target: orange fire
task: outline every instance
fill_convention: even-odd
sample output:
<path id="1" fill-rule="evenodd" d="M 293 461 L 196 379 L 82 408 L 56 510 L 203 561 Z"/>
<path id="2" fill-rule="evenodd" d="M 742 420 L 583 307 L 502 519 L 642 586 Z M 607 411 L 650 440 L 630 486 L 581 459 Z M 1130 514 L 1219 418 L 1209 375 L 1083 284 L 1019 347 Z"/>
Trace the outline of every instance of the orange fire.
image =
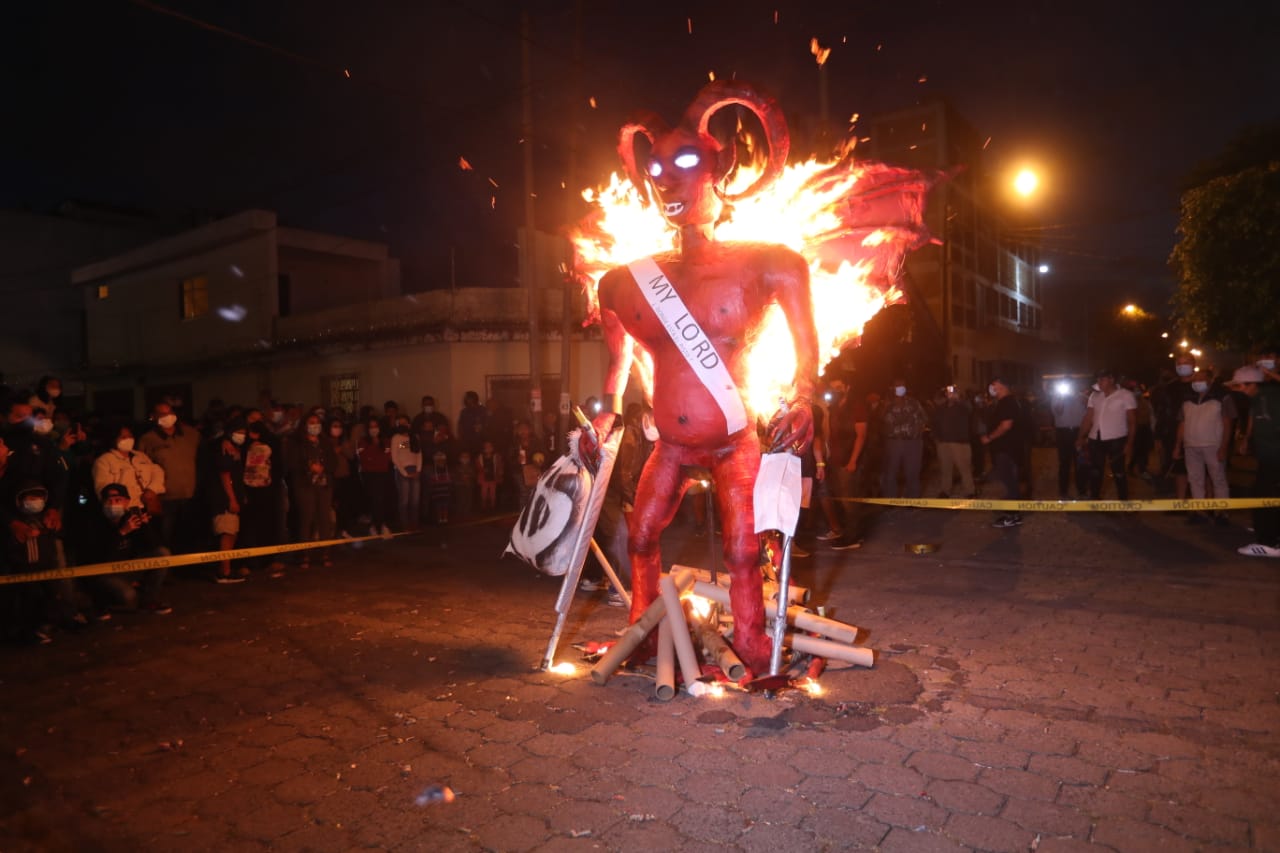
<path id="1" fill-rule="evenodd" d="M 734 204 L 731 219 L 718 225 L 717 240 L 781 243 L 801 253 L 809 262 L 813 308 L 820 349 L 820 365 L 839 354 L 841 347 L 860 336 L 867 321 L 886 305 L 902 301 L 903 293 L 890 283 L 891 271 L 875 269 L 874 254 L 864 250 L 896 237 L 894 227 L 858 230 L 847 227 L 838 207 L 855 193 L 866 171 L 854 161 L 842 159 L 821 163 L 814 159 L 787 167 L 777 181 L 763 192 Z M 600 277 L 610 269 L 640 258 L 671 250 L 676 233 L 652 206 L 644 206 L 636 189 L 624 176 L 614 173 L 607 186 L 583 192 L 593 211 L 570 235 L 575 248 L 577 269 L 589 279 L 586 287 L 591 318 L 598 313 L 597 290 Z M 745 355 L 748 379 L 743 399 L 754 416 L 768 418 L 790 393 L 796 365 L 793 341 L 781 310 L 774 305 Z M 759 172 L 744 166 L 727 189 L 732 194 L 750 185 Z M 647 397 L 652 389 L 644 372 L 638 371 Z M 864 258 L 850 263 L 848 256 Z M 842 251 L 851 247 L 864 251 Z"/>

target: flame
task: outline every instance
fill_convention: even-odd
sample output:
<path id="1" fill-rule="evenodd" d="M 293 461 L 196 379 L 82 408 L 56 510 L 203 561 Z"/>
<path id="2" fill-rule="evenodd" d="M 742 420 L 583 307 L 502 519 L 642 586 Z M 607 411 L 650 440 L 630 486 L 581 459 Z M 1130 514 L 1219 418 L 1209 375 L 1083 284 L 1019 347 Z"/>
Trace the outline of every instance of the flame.
<path id="1" fill-rule="evenodd" d="M 806 678 L 799 682 L 799 686 L 803 688 L 809 696 L 814 697 L 823 695 L 823 689 L 817 681 L 811 678 Z"/>
<path id="2" fill-rule="evenodd" d="M 818 334 L 820 366 L 839 354 L 841 347 L 860 336 L 865 325 L 882 307 L 902 301 L 905 295 L 896 287 L 883 288 L 872 281 L 872 262 L 840 259 L 839 240 L 857 239 L 844 224 L 837 209 L 842 199 L 849 195 L 865 171 L 854 160 L 844 157 L 824 162 L 814 159 L 788 166 L 770 188 L 734 204 L 731 219 L 718 225 L 717 239 L 724 241 L 751 241 L 783 244 L 803 254 L 809 262 L 813 311 Z M 672 250 L 675 232 L 624 176 L 614 172 L 607 185 L 582 193 L 592 211 L 569 235 L 574 245 L 578 272 L 585 276 L 590 318 L 598 316 L 597 289 L 600 277 L 608 270 L 638 258 Z M 761 328 L 748 345 L 744 402 L 755 416 L 767 418 L 790 393 L 796 366 L 794 347 L 783 313 L 776 305 L 767 312 Z M 753 183 L 760 169 L 743 166 L 725 191 L 735 194 Z M 860 238 L 861 245 L 874 246 L 894 236 L 892 230 L 880 228 Z M 646 397 L 652 397 L 651 371 L 638 371 Z M 650 363 L 647 352 L 638 361 Z"/>
<path id="3" fill-rule="evenodd" d="M 689 602 L 691 612 L 700 620 L 705 620 L 711 615 L 713 604 L 709 599 L 695 594 L 690 594 L 684 597 Z"/>
<path id="4" fill-rule="evenodd" d="M 549 671 L 560 675 L 571 676 L 576 674 L 577 669 L 573 664 L 566 661 L 555 664 L 549 668 Z"/>

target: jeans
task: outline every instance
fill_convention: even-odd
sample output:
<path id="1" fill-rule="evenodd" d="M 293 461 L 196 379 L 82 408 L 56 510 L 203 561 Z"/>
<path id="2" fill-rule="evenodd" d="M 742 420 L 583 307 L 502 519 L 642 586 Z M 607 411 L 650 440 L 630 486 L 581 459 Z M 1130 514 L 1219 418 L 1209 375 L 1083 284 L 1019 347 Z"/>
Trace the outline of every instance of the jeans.
<path id="1" fill-rule="evenodd" d="M 1257 470 L 1252 497 L 1280 497 L 1280 457 L 1266 457 L 1259 455 L 1257 459 Z M 1280 547 L 1280 508 L 1256 508 L 1253 512 L 1253 523 L 1258 543 L 1274 547 Z"/>
<path id="2" fill-rule="evenodd" d="M 882 497 L 893 498 L 898 496 L 898 475 L 900 468 L 903 475 L 903 498 L 919 498 L 921 493 L 920 475 L 923 449 L 923 440 L 919 438 L 913 439 L 890 439 L 885 440 L 885 457 L 881 477 Z"/>
<path id="3" fill-rule="evenodd" d="M 419 519 L 421 488 L 421 481 L 419 477 L 405 477 L 397 471 L 395 477 L 400 522 L 402 530 L 417 530 L 420 523 Z"/>
<path id="4" fill-rule="evenodd" d="M 975 493 L 972 465 L 972 451 L 969 442 L 937 442 L 937 449 L 941 491 L 950 494 L 954 483 L 955 469 L 960 473 L 962 495 L 966 497 Z"/>
<path id="5" fill-rule="evenodd" d="M 1104 466 L 1109 463 L 1116 486 L 1118 500 L 1128 501 L 1128 490 L 1125 459 L 1125 447 L 1128 441 L 1127 435 L 1116 438 L 1107 440 L 1090 438 L 1088 443 L 1091 456 L 1090 495 L 1095 501 L 1101 497 Z"/>
<path id="6" fill-rule="evenodd" d="M 1069 494 L 1068 489 L 1073 476 L 1077 496 L 1082 496 L 1089 490 L 1085 475 L 1079 463 L 1079 455 L 1076 445 L 1078 428 L 1056 428 L 1055 435 L 1058 460 L 1058 476 L 1059 496 L 1065 497 Z"/>

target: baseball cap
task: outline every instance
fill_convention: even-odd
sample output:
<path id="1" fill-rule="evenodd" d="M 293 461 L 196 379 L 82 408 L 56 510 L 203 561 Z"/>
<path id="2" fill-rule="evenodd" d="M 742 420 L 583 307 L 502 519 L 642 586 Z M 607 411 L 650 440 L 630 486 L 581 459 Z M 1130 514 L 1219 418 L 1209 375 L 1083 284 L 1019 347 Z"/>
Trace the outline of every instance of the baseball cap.
<path id="1" fill-rule="evenodd" d="M 1234 373 L 1231 380 L 1231 384 L 1260 383 L 1264 381 L 1265 377 L 1261 370 L 1255 366 L 1250 365 L 1237 368 Z"/>
<path id="2" fill-rule="evenodd" d="M 123 484 L 113 483 L 103 487 L 100 493 L 100 498 L 103 503 L 110 498 L 115 497 L 120 497 L 129 498 L 129 494 L 127 489 Z"/>

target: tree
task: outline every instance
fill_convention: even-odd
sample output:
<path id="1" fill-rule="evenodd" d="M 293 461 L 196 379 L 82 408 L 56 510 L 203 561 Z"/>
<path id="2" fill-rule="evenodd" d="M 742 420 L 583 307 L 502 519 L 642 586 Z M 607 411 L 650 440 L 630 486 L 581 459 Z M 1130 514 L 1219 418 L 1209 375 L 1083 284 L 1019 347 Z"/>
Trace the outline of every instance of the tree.
<path id="1" fill-rule="evenodd" d="M 1169 260 L 1179 280 L 1173 300 L 1176 316 L 1188 333 L 1219 348 L 1244 351 L 1280 339 L 1280 231 L 1280 126 L 1249 131 L 1212 164 L 1199 170 L 1203 181 L 1182 194 L 1178 241 Z"/>

